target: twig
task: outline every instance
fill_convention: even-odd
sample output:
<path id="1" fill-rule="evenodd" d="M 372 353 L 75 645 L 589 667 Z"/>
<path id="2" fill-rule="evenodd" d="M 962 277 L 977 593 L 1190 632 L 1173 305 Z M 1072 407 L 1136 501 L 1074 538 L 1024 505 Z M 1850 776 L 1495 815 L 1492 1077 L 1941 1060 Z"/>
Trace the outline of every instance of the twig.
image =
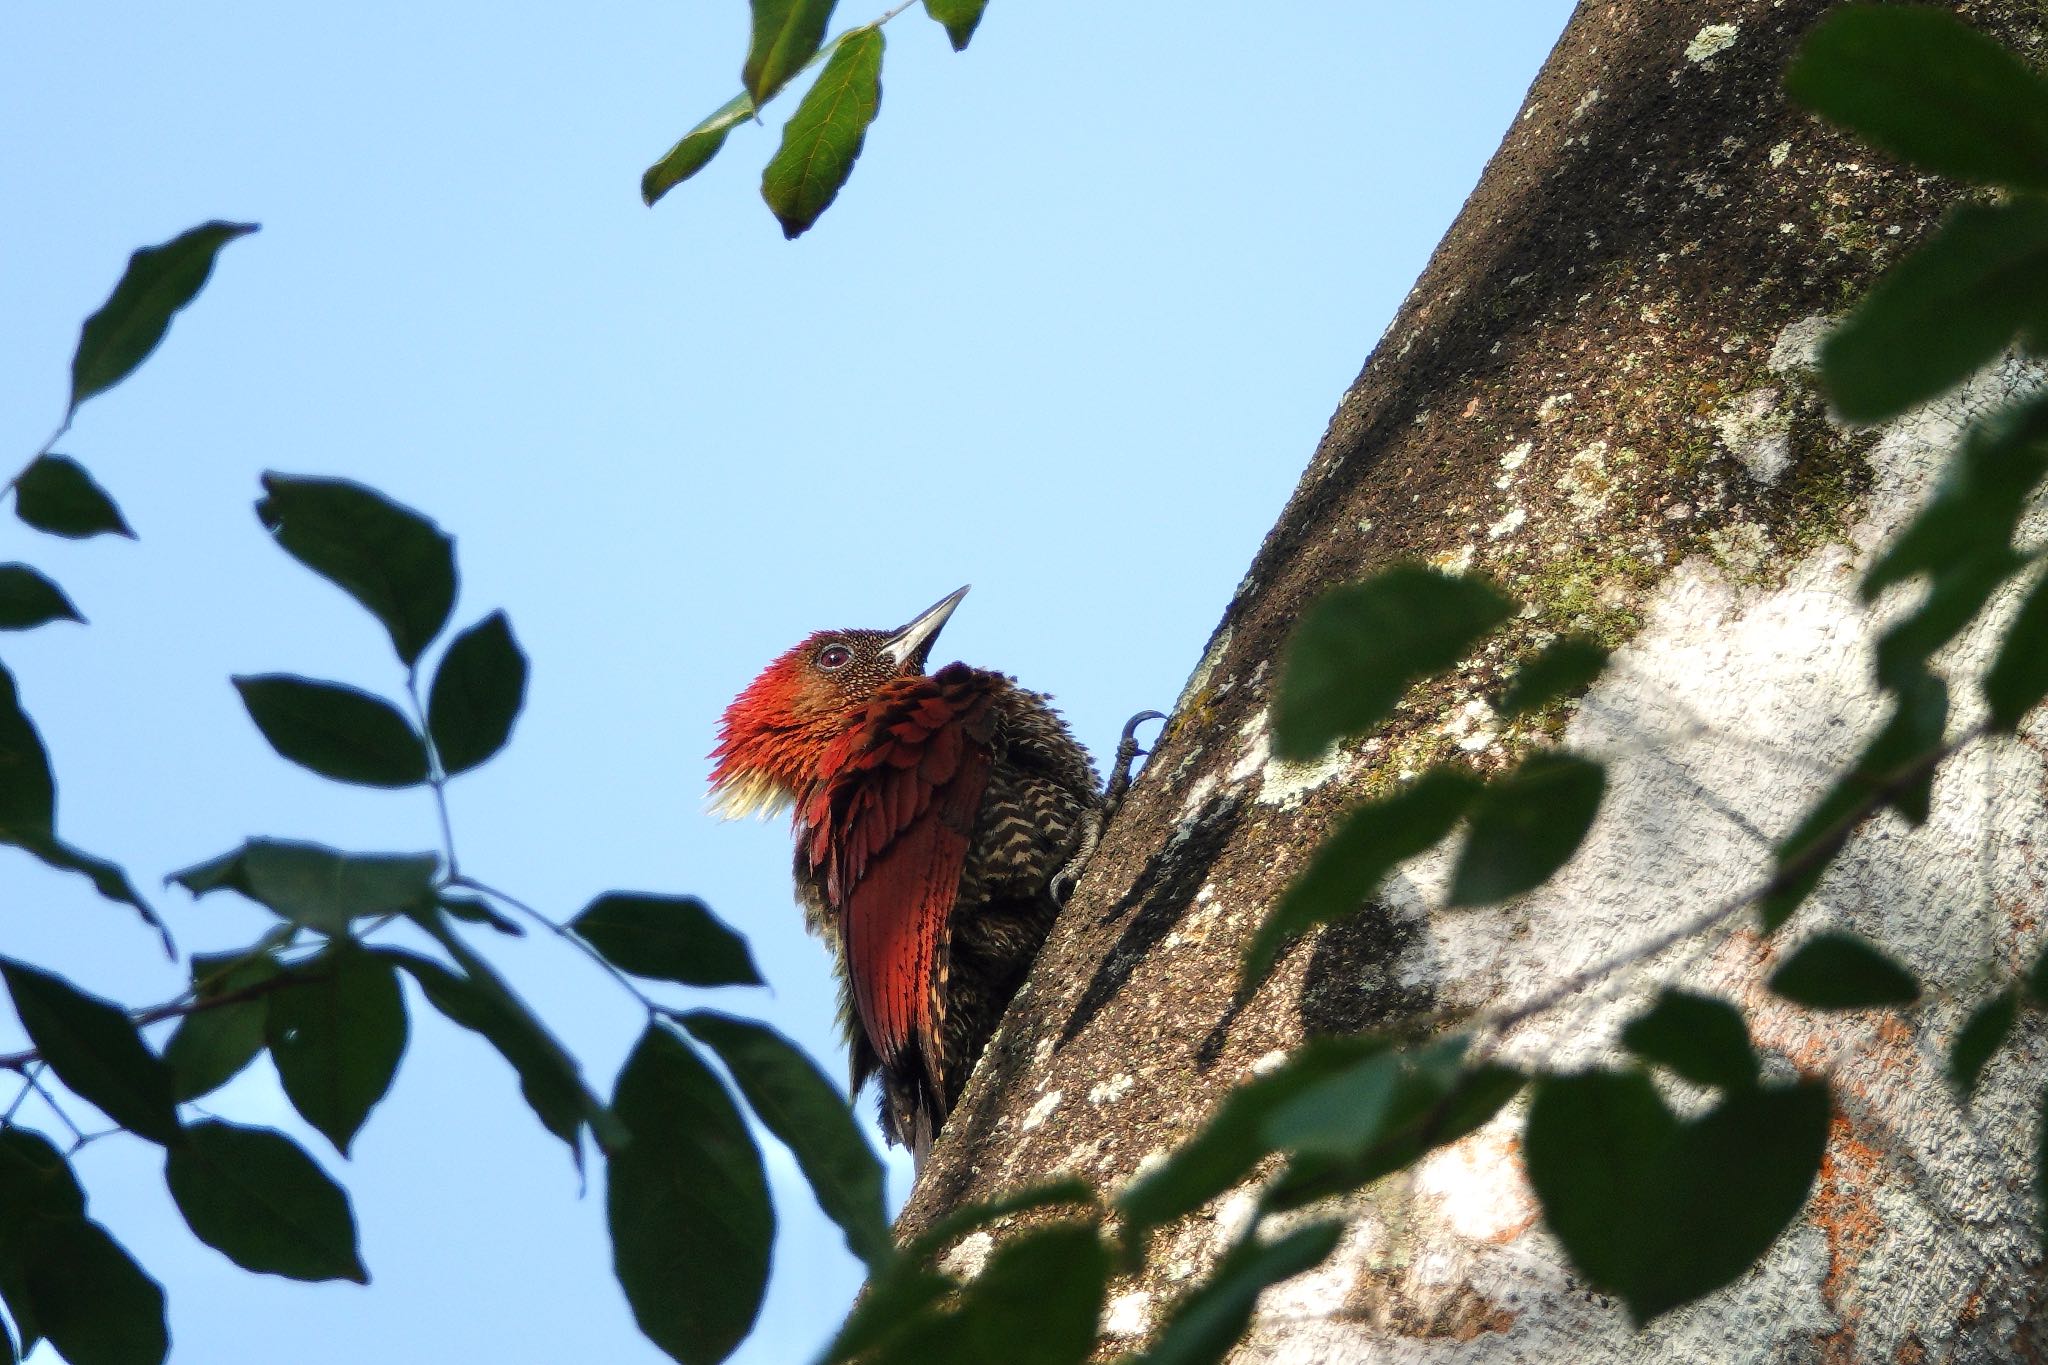
<path id="1" fill-rule="evenodd" d="M 532 920 L 597 964 L 639 1003 L 651 1019 L 658 1017 L 676 1018 L 679 1012 L 656 1001 L 593 947 L 567 926 L 556 921 L 536 908 L 502 891 L 467 876 L 456 876 L 449 879 L 449 884 L 459 886 L 496 900 Z"/>

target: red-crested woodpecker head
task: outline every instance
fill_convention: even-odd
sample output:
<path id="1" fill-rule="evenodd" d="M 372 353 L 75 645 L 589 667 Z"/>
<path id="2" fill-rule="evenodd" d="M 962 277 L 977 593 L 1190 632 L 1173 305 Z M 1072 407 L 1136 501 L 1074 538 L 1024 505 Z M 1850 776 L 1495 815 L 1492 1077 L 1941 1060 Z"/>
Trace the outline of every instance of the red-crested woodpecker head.
<path id="1" fill-rule="evenodd" d="M 856 720 L 862 707 L 891 679 L 922 674 L 936 635 L 969 590 L 964 585 L 897 630 L 829 630 L 815 633 L 774 660 L 729 704 L 721 720 L 719 741 L 712 753 L 710 807 L 727 818 L 771 814 L 790 804 L 821 777 L 820 764 L 827 747 Z"/>

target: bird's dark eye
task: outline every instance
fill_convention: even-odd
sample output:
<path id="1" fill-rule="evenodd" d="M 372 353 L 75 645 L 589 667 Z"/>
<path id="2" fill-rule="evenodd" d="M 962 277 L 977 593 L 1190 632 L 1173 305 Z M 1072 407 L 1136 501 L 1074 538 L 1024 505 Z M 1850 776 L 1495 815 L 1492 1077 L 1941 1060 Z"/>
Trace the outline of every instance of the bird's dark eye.
<path id="1" fill-rule="evenodd" d="M 845 646 L 836 644 L 825 647 L 816 657 L 816 663 L 820 668 L 830 671 L 835 671 L 847 665 L 852 659 L 852 651 Z"/>

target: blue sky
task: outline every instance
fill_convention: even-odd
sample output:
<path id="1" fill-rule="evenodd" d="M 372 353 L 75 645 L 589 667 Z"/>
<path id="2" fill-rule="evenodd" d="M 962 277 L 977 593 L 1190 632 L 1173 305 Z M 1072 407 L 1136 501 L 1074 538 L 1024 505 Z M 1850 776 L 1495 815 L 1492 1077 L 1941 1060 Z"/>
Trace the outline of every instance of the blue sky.
<path id="1" fill-rule="evenodd" d="M 389 691 L 401 682 L 373 623 L 265 541 L 250 510 L 262 469 L 354 476 L 436 516 L 458 539 L 461 624 L 503 606 L 535 665 L 528 708 L 507 754 L 452 788 L 464 866 L 565 918 L 606 888 L 698 893 L 751 936 L 773 990 L 719 993 L 709 1002 L 769 1019 L 841 1072 L 826 963 L 789 900 L 785 827 L 721 824 L 703 813 L 704 758 L 722 705 L 773 655 L 817 627 L 894 625 L 962 582 L 976 585 L 934 655 L 1007 671 L 1057 697 L 1083 741 L 1106 752 L 1126 714 L 1169 705 L 1335 406 L 1499 139 L 1570 7 L 1561 0 L 1242 7 L 996 3 L 964 56 L 916 10 L 889 25 L 882 110 L 849 187 L 808 238 L 786 244 L 755 192 L 786 104 L 652 212 L 637 202 L 640 169 L 735 89 L 747 18 L 740 2 L 602 7 L 110 5 L 10 5 L 0 17 L 0 462 L 25 462 L 61 415 L 71 343 L 134 249 L 216 216 L 261 222 L 135 378 L 87 406 L 65 444 L 117 497 L 142 540 L 63 543 L 15 527 L 3 551 L 55 576 L 92 621 L 0 640 L 56 762 L 65 835 L 132 868 L 141 884 L 263 833 L 371 850 L 434 846 L 428 798 L 330 785 L 274 757 L 244 717 L 226 676 L 283 669 Z M 94 1210 L 167 1285 L 177 1362 L 653 1361 L 611 1279 L 601 1200 L 529 1117 L 502 1062 L 429 1014 L 419 1014 L 401 1077 L 346 1162 L 290 1117 L 266 1061 L 210 1103 L 223 1117 L 284 1125 L 352 1189 L 373 1286 L 308 1286 L 242 1273 L 184 1231 L 144 1144 L 115 1138 L 78 1157 Z M 0 850 L 3 948 L 136 1005 L 172 996 L 183 977 L 121 910 Z M 738 1359 L 766 1365 L 803 1359 L 851 1300 L 857 1271 L 774 1150 L 782 1234 L 764 1323 Z M 532 940 L 490 948 L 603 1086 L 633 1042 L 639 1010 L 589 965 Z M 265 926 L 253 909 L 157 894 L 186 951 L 245 945 Z"/>

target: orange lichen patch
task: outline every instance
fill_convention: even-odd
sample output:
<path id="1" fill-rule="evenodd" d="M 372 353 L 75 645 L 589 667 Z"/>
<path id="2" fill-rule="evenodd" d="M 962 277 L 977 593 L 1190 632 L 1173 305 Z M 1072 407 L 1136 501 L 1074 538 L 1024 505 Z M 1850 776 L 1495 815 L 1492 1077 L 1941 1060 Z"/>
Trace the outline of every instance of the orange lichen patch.
<path id="1" fill-rule="evenodd" d="M 1851 1293 L 1857 1269 L 1876 1244 L 1884 1224 L 1871 1194 L 1879 1177 L 1880 1153 L 1857 1134 L 1849 1121 L 1837 1115 L 1831 1126 L 1830 1140 L 1813 1197 L 1810 1220 L 1822 1230 L 1827 1240 L 1829 1263 L 1822 1287 L 1823 1299 L 1835 1313 L 1839 1325 L 1835 1331 L 1819 1339 L 1821 1362 L 1846 1362 L 1857 1359 L 1856 1332 L 1861 1308 Z"/>
<path id="2" fill-rule="evenodd" d="M 1434 1206 L 1451 1230 L 1471 1240 L 1500 1246 L 1512 1241 L 1536 1222 L 1538 1210 L 1519 1156 L 1519 1142 L 1515 1134 L 1503 1126 L 1484 1129 L 1431 1155 L 1416 1170 L 1414 1188 L 1417 1194 Z"/>
<path id="3" fill-rule="evenodd" d="M 1909 1334 L 1900 1344 L 1893 1354 L 1893 1365 L 1925 1365 L 1929 1357 L 1926 1349 L 1917 1336 Z"/>

